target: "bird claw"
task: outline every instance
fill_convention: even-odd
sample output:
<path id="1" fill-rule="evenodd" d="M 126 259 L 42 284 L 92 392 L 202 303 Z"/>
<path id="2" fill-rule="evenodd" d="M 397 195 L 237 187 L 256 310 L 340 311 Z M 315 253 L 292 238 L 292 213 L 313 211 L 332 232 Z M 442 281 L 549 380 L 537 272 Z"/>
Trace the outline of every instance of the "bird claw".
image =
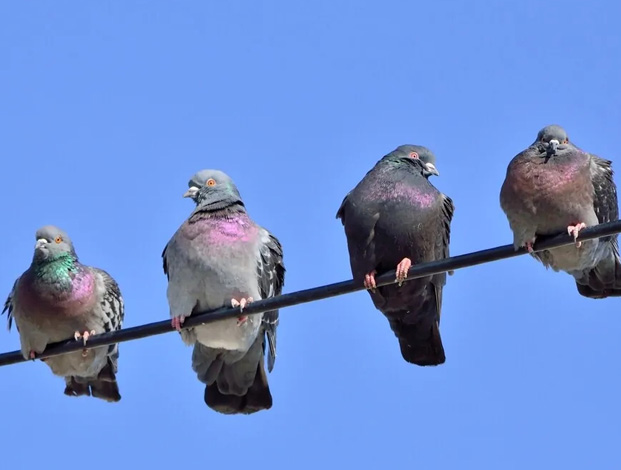
<path id="1" fill-rule="evenodd" d="M 248 318 L 248 316 L 239 316 L 237 320 L 237 326 L 240 326 L 247 322 Z"/>
<path id="2" fill-rule="evenodd" d="M 412 264 L 410 258 L 405 258 L 397 265 L 396 272 L 396 280 L 400 288 L 407 276 L 409 270 Z"/>
<path id="3" fill-rule="evenodd" d="M 29 355 L 29 359 L 31 360 L 35 360 L 36 356 L 36 352 L 34 350 L 30 350 Z"/>
<path id="4" fill-rule="evenodd" d="M 581 230 L 587 227 L 585 223 L 579 223 L 574 226 L 570 225 L 567 228 L 567 230 L 568 234 L 573 236 L 575 243 L 576 248 L 580 248 L 582 244 L 582 242 L 581 241 L 577 241 L 577 239 Z"/>
<path id="5" fill-rule="evenodd" d="M 253 302 L 254 299 L 251 297 L 247 297 L 249 298 L 242 298 L 238 301 L 237 299 L 231 299 L 231 305 L 233 308 L 240 307 L 240 312 L 243 312 L 243 310 L 246 306 Z"/>
<path id="6" fill-rule="evenodd" d="M 96 334 L 96 330 L 92 330 L 90 331 L 85 331 L 81 334 L 78 330 L 74 334 L 74 339 L 77 341 L 81 339 L 82 339 L 84 347 L 88 341 L 89 337 Z M 87 357 L 88 353 L 88 349 L 83 349 L 82 352 L 82 357 Z"/>
<path id="7" fill-rule="evenodd" d="M 77 330 L 74 334 L 74 339 L 77 341 L 81 339 L 83 340 L 83 344 L 85 347 L 87 342 L 89 338 L 89 337 L 96 334 L 96 330 L 93 330 L 89 331 L 85 331 L 81 333 Z"/>
<path id="8" fill-rule="evenodd" d="M 180 332 L 185 319 L 185 316 L 175 316 L 177 317 L 173 317 L 171 322 L 172 328 Z"/>
<path id="9" fill-rule="evenodd" d="M 375 278 L 376 270 L 374 270 L 369 273 L 365 275 L 364 285 L 365 289 L 370 290 L 372 291 L 370 292 L 375 292 L 377 286 L 376 283 Z"/>
<path id="10" fill-rule="evenodd" d="M 534 243 L 534 239 L 531 241 L 527 241 L 524 246 L 528 253 L 532 254 L 534 251 L 533 247 Z"/>

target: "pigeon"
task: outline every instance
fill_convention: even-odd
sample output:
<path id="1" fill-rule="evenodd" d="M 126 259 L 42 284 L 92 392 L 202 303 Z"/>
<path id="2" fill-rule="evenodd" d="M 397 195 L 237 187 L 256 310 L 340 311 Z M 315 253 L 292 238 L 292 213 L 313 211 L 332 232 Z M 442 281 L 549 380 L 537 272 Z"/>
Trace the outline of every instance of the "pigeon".
<path id="1" fill-rule="evenodd" d="M 435 166 L 435 156 L 429 149 L 416 145 L 402 145 L 379 160 L 363 179 L 344 199 L 337 213 L 344 226 L 354 281 L 362 283 L 369 290 L 374 306 L 386 316 L 392 329 L 399 341 L 401 353 L 405 361 L 422 366 L 438 365 L 445 362 L 445 354 L 439 330 L 443 287 L 446 282 L 446 272 L 409 281 L 402 285 L 412 264 L 429 262 L 449 257 L 450 229 L 454 208 L 452 200 L 437 190 L 428 180 L 430 175 L 440 175 Z M 377 288 L 375 277 L 396 268 L 397 283 Z"/>
<path id="2" fill-rule="evenodd" d="M 571 245 L 533 253 L 533 244 L 538 237 L 556 235 L 565 231 L 576 239 L 581 230 L 590 226 L 617 220 L 618 216 L 617 190 L 613 178 L 612 162 L 586 152 L 570 142 L 565 130 L 557 125 L 549 125 L 540 130 L 534 143 L 513 158 L 508 167 L 506 177 L 500 192 L 500 202 L 514 235 L 514 247 L 524 247 L 538 260 L 555 271 L 564 271 L 574 277 L 580 295 L 591 298 L 605 298 L 611 296 L 621 296 L 621 268 L 617 234 L 587 241 L 577 241 Z"/>
<path id="3" fill-rule="evenodd" d="M 37 229 L 34 255 L 31 265 L 16 281 L 4 307 L 3 313 L 7 311 L 9 330 L 14 319 L 20 336 L 21 352 L 25 359 L 35 359 L 49 344 L 73 338 L 82 341 L 85 346 L 91 335 L 120 330 L 124 316 L 124 302 L 118 285 L 108 273 L 100 269 L 83 265 L 79 261 L 71 240 L 65 231 L 51 224 Z M 110 402 L 118 402 L 121 398 L 116 378 L 118 357 L 118 344 L 114 344 L 43 359 L 55 375 L 64 377 L 66 383 L 65 394 L 71 396 L 92 396 Z"/>
<path id="4" fill-rule="evenodd" d="M 268 372 L 272 371 L 276 355 L 276 330 L 278 323 L 278 309 L 263 314 L 243 315 L 243 308 L 253 301 L 281 295 L 285 272 L 282 247 L 278 239 L 250 218 L 236 186 L 228 175 L 218 170 L 203 170 L 196 173 L 189 182 L 189 189 L 184 195 L 196 203 L 195 209 L 169 241 L 162 254 L 165 274 L 168 278 L 167 295 L 173 327 L 180 331 L 183 341 L 189 345 L 193 345 L 192 366 L 199 380 L 205 384 L 204 401 L 211 409 L 224 414 L 249 414 L 272 408 L 272 399 L 264 367 L 266 339 L 268 347 Z M 185 318 L 195 313 L 231 306 L 240 308 L 240 315 L 236 318 L 226 319 L 192 328 L 181 329 Z"/>

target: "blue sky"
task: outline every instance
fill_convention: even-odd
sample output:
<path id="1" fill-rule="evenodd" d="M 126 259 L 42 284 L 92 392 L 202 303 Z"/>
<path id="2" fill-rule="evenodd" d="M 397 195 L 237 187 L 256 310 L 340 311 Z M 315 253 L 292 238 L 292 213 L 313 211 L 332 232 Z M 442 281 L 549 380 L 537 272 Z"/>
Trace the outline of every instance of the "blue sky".
<path id="1" fill-rule="evenodd" d="M 509 159 L 533 141 L 539 128 L 552 122 L 564 125 L 575 144 L 614 161 L 621 117 L 621 31 L 618 27 L 621 3 L 607 2 L 314 1 L 200 2 L 129 1 L 77 2 L 3 2 L 0 6 L 1 163 L 0 210 L 5 225 L 0 286 L 5 294 L 30 262 L 37 227 L 51 223 L 67 229 L 83 262 L 106 269 L 119 281 L 126 303 L 126 327 L 169 318 L 160 251 L 193 207 L 182 196 L 190 176 L 201 168 L 218 168 L 234 177 L 252 217 L 282 240 L 287 268 L 286 292 L 347 279 L 351 276 L 342 226 L 334 217 L 343 197 L 381 156 L 403 143 L 422 144 L 434 150 L 441 175 L 431 181 L 455 201 L 451 252 L 457 254 L 508 243 L 513 239 L 497 199 Z M 457 271 L 445 288 L 441 330 L 448 362 L 434 369 L 405 364 L 387 323 L 364 292 L 281 310 L 278 359 L 269 380 L 275 403 L 271 410 L 250 416 L 221 416 L 204 406 L 203 388 L 190 368 L 191 350 L 173 333 L 121 345 L 119 381 L 123 398 L 119 404 L 63 396 L 63 381 L 38 362 L 0 368 L 0 399 L 3 405 L 2 468 L 64 468 L 69 462 L 94 470 L 131 463 L 149 468 L 395 468 L 612 468 L 619 463 L 621 322 L 619 299 L 591 300 L 579 296 L 570 276 L 547 271 L 527 256 Z M 1 350 L 17 349 L 18 333 L 0 329 Z"/>

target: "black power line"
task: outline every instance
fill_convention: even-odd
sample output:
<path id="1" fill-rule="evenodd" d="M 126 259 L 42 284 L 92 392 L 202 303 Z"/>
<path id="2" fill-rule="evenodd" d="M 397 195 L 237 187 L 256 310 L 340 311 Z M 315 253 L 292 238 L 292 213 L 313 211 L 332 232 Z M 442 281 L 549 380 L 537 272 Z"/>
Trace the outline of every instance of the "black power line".
<path id="1" fill-rule="evenodd" d="M 408 280 L 509 258 L 525 254 L 526 250 L 522 248 L 515 250 L 512 244 L 497 247 L 412 266 L 409 271 Z M 362 284 L 350 280 L 281 295 L 276 297 L 256 301 L 244 308 L 244 314 L 256 314 L 355 292 L 364 289 Z M 170 319 L 93 336 L 89 338 L 87 346 L 91 348 L 139 339 L 174 331 Z M 237 317 L 240 313 L 239 308 L 228 307 L 193 315 L 185 320 L 183 328 L 196 326 L 227 318 Z M 608 236 L 621 232 L 621 220 L 590 227 L 581 231 L 578 240 L 586 240 Z M 42 359 L 84 349 L 83 342 L 71 339 L 50 345 L 37 358 Z M 574 238 L 566 233 L 552 237 L 541 238 L 534 246 L 534 251 L 540 251 L 574 243 Z M 0 367 L 26 361 L 19 350 L 0 355 Z M 375 278 L 378 286 L 395 283 L 395 270 Z"/>

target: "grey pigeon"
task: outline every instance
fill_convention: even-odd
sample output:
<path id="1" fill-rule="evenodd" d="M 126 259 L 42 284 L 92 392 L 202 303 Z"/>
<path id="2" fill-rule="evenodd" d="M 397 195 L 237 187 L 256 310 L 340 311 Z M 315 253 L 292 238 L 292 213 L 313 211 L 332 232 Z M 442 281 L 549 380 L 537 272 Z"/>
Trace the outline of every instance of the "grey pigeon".
<path id="1" fill-rule="evenodd" d="M 583 151 L 570 142 L 565 130 L 557 125 L 550 125 L 540 130 L 533 144 L 513 158 L 508 167 L 506 177 L 500 193 L 500 204 L 507 217 L 514 236 L 514 247 L 525 247 L 538 260 L 555 271 L 565 271 L 574 277 L 580 294 L 592 298 L 604 298 L 610 296 L 621 296 L 621 268 L 617 235 L 600 238 L 540 252 L 532 253 L 533 244 L 537 237 L 567 232 L 576 238 L 583 228 L 618 219 L 617 193 L 610 161 Z"/>
<path id="2" fill-rule="evenodd" d="M 173 326 L 179 330 L 186 316 L 223 307 L 240 307 L 240 316 L 180 331 L 185 344 L 194 344 L 192 366 L 199 380 L 206 384 L 204 400 L 209 407 L 224 414 L 248 414 L 272 407 L 272 399 L 263 363 L 266 341 L 268 345 L 268 371 L 272 371 L 276 355 L 276 330 L 278 322 L 278 310 L 247 316 L 242 315 L 243 309 L 249 302 L 279 295 L 283 287 L 285 271 L 281 244 L 272 234 L 252 221 L 247 212 L 238 190 L 231 178 L 223 172 L 215 170 L 202 170 L 195 174 L 189 182 L 189 190 L 183 195 L 194 200 L 196 208 L 169 241 L 163 252 L 164 270 L 168 277 L 167 294 Z"/>
<path id="3" fill-rule="evenodd" d="M 345 198 L 336 215 L 343 223 L 347 240 L 353 277 L 368 289 L 375 306 L 386 316 L 392 329 L 399 341 L 402 356 L 408 362 L 422 366 L 443 364 L 446 360 L 439 329 L 443 287 L 447 281 L 445 273 L 413 280 L 401 285 L 411 265 L 442 259 L 449 256 L 450 226 L 454 210 L 452 200 L 440 192 L 427 180 L 430 175 L 440 175 L 435 166 L 435 156 L 428 148 L 415 145 L 402 145 L 381 159 Z M 396 268 L 399 283 L 376 288 L 375 277 Z"/>
<path id="4" fill-rule="evenodd" d="M 120 330 L 124 315 L 124 305 L 120 290 L 114 279 L 103 270 L 83 265 L 79 261 L 71 240 L 64 231 L 54 226 L 48 225 L 37 230 L 34 256 L 31 265 L 16 281 L 4 307 L 3 313 L 8 310 L 8 325 L 10 330 L 14 318 L 20 337 L 22 355 L 27 359 L 33 359 L 45 350 L 48 344 L 70 339 L 82 340 L 85 346 L 90 335 Z M 64 377 L 66 382 L 65 394 L 71 396 L 93 396 L 111 402 L 118 402 L 121 398 L 116 378 L 119 345 L 115 344 L 43 359 L 56 375 Z"/>

